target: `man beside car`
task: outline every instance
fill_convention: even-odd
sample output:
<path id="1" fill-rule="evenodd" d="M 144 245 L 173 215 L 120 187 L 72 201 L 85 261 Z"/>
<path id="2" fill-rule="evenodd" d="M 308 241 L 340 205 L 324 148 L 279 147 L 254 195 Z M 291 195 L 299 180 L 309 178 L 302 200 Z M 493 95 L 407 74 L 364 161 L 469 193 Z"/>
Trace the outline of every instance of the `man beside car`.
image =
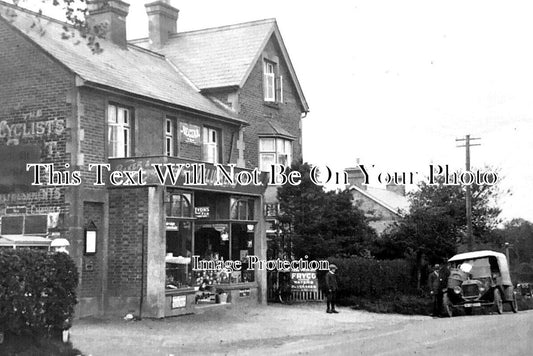
<path id="1" fill-rule="evenodd" d="M 440 316 L 441 306 L 442 294 L 441 290 L 440 272 L 439 274 L 440 268 L 440 264 L 435 264 L 431 273 L 428 277 L 428 285 L 430 293 L 433 298 L 433 305 L 432 316 L 436 317 Z"/>

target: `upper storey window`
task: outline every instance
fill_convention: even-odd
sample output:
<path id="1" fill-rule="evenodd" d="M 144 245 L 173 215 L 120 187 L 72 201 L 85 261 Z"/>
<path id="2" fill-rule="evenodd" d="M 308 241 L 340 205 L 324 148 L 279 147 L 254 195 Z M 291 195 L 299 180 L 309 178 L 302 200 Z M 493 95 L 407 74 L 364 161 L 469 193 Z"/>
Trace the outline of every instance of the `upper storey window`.
<path id="1" fill-rule="evenodd" d="M 219 163 L 220 149 L 219 131 L 213 128 L 203 127 L 203 161 L 215 164 Z"/>
<path id="2" fill-rule="evenodd" d="M 283 77 L 278 75 L 279 70 L 278 65 L 274 62 L 268 60 L 264 60 L 263 73 L 264 101 L 269 102 L 283 102 Z"/>
<path id="3" fill-rule="evenodd" d="M 287 167 L 292 164 L 292 154 L 293 150 L 292 145 L 292 141 L 286 139 L 280 138 L 260 138 L 260 167 L 262 171 L 270 171 L 273 164 L 279 164 L 283 165 Z"/>
<path id="4" fill-rule="evenodd" d="M 131 156 L 131 110 L 124 107 L 110 104 L 108 107 L 108 142 L 109 158 L 118 158 Z"/>

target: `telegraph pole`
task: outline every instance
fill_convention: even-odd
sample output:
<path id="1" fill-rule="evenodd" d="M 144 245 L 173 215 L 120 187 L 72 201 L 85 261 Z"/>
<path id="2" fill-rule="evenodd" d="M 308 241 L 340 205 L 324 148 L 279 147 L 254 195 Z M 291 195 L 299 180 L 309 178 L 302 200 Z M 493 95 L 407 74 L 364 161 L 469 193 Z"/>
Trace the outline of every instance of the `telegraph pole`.
<path id="1" fill-rule="evenodd" d="M 472 214 L 471 191 L 471 186 L 466 184 L 466 210 L 467 226 L 467 230 L 468 250 L 472 252 L 474 245 L 474 239 L 472 229 Z M 472 144 L 471 141 L 474 140 L 478 140 L 481 138 L 471 138 L 469 134 L 464 137 L 466 138 L 456 139 L 457 142 L 465 141 L 465 144 L 456 147 L 465 147 L 466 151 L 466 171 L 470 171 L 470 146 L 480 146 L 480 144 Z"/>

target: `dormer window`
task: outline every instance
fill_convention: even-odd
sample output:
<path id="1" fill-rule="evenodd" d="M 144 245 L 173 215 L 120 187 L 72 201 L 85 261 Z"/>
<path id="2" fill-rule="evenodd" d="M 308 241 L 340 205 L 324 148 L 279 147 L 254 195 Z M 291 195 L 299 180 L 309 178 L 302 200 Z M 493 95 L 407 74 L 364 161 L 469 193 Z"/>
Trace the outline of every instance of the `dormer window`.
<path id="1" fill-rule="evenodd" d="M 264 60 L 264 75 L 263 79 L 264 93 L 264 101 L 269 102 L 283 102 L 283 77 L 278 75 L 279 69 L 277 63 L 268 60 Z"/>

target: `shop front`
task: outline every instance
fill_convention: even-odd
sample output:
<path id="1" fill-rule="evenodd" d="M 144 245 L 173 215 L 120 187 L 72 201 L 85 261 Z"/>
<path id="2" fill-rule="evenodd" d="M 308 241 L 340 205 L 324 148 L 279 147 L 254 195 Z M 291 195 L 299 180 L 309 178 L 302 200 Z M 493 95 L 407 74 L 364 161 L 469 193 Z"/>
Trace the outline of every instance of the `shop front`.
<path id="1" fill-rule="evenodd" d="M 147 226 L 143 263 L 146 267 L 143 279 L 146 284 L 143 308 L 146 314 L 159 317 L 194 313 L 197 309 L 211 305 L 231 303 L 235 305 L 242 305 L 266 302 L 266 272 L 254 269 L 248 262 L 248 256 L 256 256 L 260 259 L 266 259 L 266 240 L 262 196 L 264 185 L 215 184 L 208 179 L 205 185 L 186 185 L 179 178 L 171 184 L 150 186 L 154 178 L 150 172 L 155 162 L 184 162 L 178 159 L 167 157 L 114 160 L 112 167 L 143 167 L 147 186 L 135 188 L 147 191 Z M 215 166 L 202 163 L 207 176 L 213 177 Z"/>

